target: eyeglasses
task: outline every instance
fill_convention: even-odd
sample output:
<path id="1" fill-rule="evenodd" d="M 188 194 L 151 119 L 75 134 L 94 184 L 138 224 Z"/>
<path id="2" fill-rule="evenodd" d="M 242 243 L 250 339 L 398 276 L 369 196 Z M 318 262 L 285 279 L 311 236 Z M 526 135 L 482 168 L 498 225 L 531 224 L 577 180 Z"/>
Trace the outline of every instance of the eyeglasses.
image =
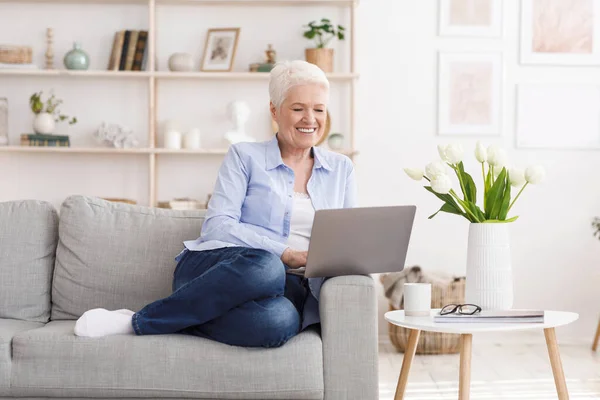
<path id="1" fill-rule="evenodd" d="M 445 306 L 440 310 L 440 315 L 446 315 L 455 313 L 465 315 L 473 315 L 477 313 L 482 311 L 482 308 L 474 304 L 449 304 Z"/>

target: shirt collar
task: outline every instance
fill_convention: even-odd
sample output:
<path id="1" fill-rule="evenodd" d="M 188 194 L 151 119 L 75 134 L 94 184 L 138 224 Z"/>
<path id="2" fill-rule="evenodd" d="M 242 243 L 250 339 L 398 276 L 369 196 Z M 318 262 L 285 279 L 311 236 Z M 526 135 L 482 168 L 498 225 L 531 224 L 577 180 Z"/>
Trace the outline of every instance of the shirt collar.
<path id="1" fill-rule="evenodd" d="M 266 153 L 266 170 L 271 170 L 276 168 L 279 166 L 284 164 L 281 155 L 280 148 L 279 150 L 277 135 L 275 135 L 271 140 L 267 142 Z M 323 168 L 329 171 L 332 171 L 326 155 L 323 150 L 317 147 L 313 146 L 312 150 L 314 157 L 314 168 Z"/>

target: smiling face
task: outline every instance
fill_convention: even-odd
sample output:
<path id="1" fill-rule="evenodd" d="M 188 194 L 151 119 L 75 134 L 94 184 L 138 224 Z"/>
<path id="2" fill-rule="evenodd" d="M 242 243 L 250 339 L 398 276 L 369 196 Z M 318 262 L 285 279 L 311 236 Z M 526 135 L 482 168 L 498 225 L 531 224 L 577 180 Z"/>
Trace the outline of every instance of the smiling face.
<path id="1" fill-rule="evenodd" d="M 288 92 L 286 97 L 279 110 L 271 102 L 271 113 L 279 128 L 278 134 L 279 140 L 284 142 L 288 146 L 295 149 L 307 149 L 317 144 L 324 134 L 326 125 L 327 113 L 328 90 L 320 85 L 316 84 L 307 84 L 303 85 L 293 86 Z"/>

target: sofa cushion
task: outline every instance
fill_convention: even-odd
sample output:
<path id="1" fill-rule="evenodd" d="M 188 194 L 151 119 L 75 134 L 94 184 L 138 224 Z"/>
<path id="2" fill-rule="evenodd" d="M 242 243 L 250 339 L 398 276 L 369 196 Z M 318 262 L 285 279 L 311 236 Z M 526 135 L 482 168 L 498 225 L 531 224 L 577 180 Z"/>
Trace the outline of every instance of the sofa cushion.
<path id="1" fill-rule="evenodd" d="M 229 399 L 323 399 L 323 374 L 322 343 L 318 332 L 309 329 L 292 338 L 282 347 L 270 349 L 236 347 L 194 336 L 182 334 L 150 335 L 116 335 L 97 338 L 78 337 L 73 334 L 75 321 L 52 321 L 41 328 L 21 333 L 13 338 L 13 364 L 12 385 L 13 393 L 21 396 L 126 397 L 162 397 Z"/>
<path id="2" fill-rule="evenodd" d="M 48 322 L 50 315 L 50 302 L 51 280 L 58 237 L 58 215 L 53 206 L 47 202 L 32 200 L 20 200 L 0 203 L 0 318 L 25 320 L 35 322 Z"/>
<path id="3" fill-rule="evenodd" d="M 77 319 L 86 311 L 93 308 L 105 308 L 111 310 L 125 308 L 135 311 L 142 309 L 145 305 L 172 293 L 173 272 L 176 266 L 174 259 L 183 248 L 183 241 L 198 237 L 204 217 L 204 210 L 186 211 L 154 208 L 111 202 L 96 198 L 76 195 L 69 197 L 63 202 L 60 212 L 59 235 L 52 289 L 52 320 Z"/>
<path id="4" fill-rule="evenodd" d="M 10 385 L 11 361 L 11 342 L 14 335 L 20 332 L 44 326 L 44 323 L 26 321 L 11 319 L 4 319 L 0 318 L 0 396 L 7 395 L 8 393 L 7 389 Z"/>

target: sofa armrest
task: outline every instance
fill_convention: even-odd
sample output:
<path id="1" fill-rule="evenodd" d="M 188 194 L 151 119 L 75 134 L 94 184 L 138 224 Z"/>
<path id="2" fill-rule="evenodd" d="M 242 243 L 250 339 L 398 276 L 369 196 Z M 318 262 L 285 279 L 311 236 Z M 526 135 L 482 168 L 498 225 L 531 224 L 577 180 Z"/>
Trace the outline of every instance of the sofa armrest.
<path id="1" fill-rule="evenodd" d="M 353 275 L 330 278 L 325 281 L 320 291 L 320 310 L 323 350 L 325 400 L 357 399 L 366 400 L 378 399 L 379 394 L 378 381 L 378 337 L 377 308 L 375 286 L 373 277 Z"/>

